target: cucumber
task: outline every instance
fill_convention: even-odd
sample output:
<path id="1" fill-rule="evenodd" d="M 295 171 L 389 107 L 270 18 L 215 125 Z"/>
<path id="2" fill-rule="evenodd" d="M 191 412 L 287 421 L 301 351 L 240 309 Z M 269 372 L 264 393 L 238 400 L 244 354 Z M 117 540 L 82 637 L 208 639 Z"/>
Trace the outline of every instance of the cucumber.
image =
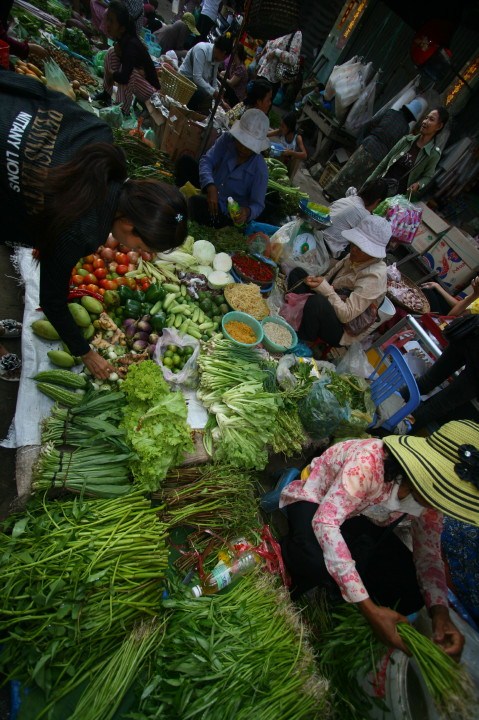
<path id="1" fill-rule="evenodd" d="M 168 293 L 172 293 L 179 294 L 181 291 L 180 286 L 170 283 L 163 283 L 163 287 Z"/>

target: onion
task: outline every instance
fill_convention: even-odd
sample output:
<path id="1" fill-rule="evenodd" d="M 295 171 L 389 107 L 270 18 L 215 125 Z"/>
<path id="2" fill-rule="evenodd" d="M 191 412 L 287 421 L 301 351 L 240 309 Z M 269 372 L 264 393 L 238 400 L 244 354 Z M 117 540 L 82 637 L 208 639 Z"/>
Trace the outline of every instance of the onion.
<path id="1" fill-rule="evenodd" d="M 131 263 L 130 263 L 128 265 L 128 272 L 136 271 L 137 267 L 135 264 Z"/>
<path id="2" fill-rule="evenodd" d="M 146 346 L 148 340 L 149 334 L 148 332 L 139 331 L 134 334 L 133 339 L 135 341 L 141 341 L 145 343 Z"/>
<path id="3" fill-rule="evenodd" d="M 105 247 L 108 248 L 115 249 L 119 246 L 119 241 L 114 238 L 112 234 L 111 233 L 108 237 L 107 241 L 105 243 Z"/>
<path id="4" fill-rule="evenodd" d="M 134 324 L 129 325 L 125 330 L 125 334 L 128 339 L 134 339 L 134 337 L 137 331 L 136 326 L 136 322 L 134 322 Z"/>
<path id="5" fill-rule="evenodd" d="M 149 344 L 147 348 L 149 354 L 151 357 L 154 353 L 156 348 L 156 344 Z"/>
<path id="6" fill-rule="evenodd" d="M 137 329 L 142 332 L 145 333 L 150 334 L 152 330 L 152 328 L 149 322 L 144 320 L 140 320 L 137 325 Z"/>
<path id="7" fill-rule="evenodd" d="M 136 340 L 133 345 L 132 347 L 135 352 L 141 352 L 145 350 L 148 346 L 148 342 L 140 340 Z"/>
<path id="8" fill-rule="evenodd" d="M 107 262 L 111 262 L 114 258 L 115 256 L 115 252 L 113 248 L 107 247 L 105 247 L 101 249 L 100 254 L 101 258 Z"/>
<path id="9" fill-rule="evenodd" d="M 116 268 L 118 267 L 118 263 L 115 261 L 113 261 L 109 263 L 108 267 L 109 273 L 116 272 Z"/>
<path id="10" fill-rule="evenodd" d="M 129 251 L 127 254 L 128 259 L 129 257 L 129 262 L 135 264 L 138 262 L 139 257 L 139 253 L 135 251 Z"/>
<path id="11" fill-rule="evenodd" d="M 144 251 L 141 251 L 141 256 L 143 260 L 147 261 L 151 261 L 152 257 L 152 253 Z"/>
<path id="12" fill-rule="evenodd" d="M 150 343 L 156 345 L 159 339 L 159 334 L 154 332 L 149 335 L 149 339 L 148 337 Z"/>

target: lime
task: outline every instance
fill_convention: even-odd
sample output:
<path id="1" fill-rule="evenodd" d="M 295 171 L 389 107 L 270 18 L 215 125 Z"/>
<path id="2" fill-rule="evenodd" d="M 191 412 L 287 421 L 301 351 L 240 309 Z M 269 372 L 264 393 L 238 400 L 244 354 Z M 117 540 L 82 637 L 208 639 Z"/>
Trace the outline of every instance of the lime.
<path id="1" fill-rule="evenodd" d="M 167 350 L 174 353 L 175 351 L 176 353 L 176 345 L 172 344 L 171 344 L 167 346 Z"/>
<path id="2" fill-rule="evenodd" d="M 223 295 L 219 295 L 215 297 L 214 298 L 214 302 L 216 306 L 219 306 L 225 302 L 225 299 Z"/>
<path id="3" fill-rule="evenodd" d="M 193 347 L 189 346 L 186 346 L 184 349 L 184 355 L 185 355 L 189 356 L 193 354 L 194 350 Z"/>
<path id="4" fill-rule="evenodd" d="M 164 358 L 169 358 L 173 357 L 174 353 L 173 351 L 169 350 L 167 350 L 164 354 Z"/>
<path id="5" fill-rule="evenodd" d="M 173 359 L 170 357 L 166 357 L 166 355 L 163 359 L 163 365 L 170 368 L 173 366 Z"/>
<path id="6" fill-rule="evenodd" d="M 182 362 L 182 358 L 177 354 L 175 354 L 172 359 L 174 366 L 179 366 Z"/>
<path id="7" fill-rule="evenodd" d="M 229 307 L 226 303 L 222 303 L 219 307 L 219 311 L 220 310 L 222 314 L 227 314 L 225 313 L 229 312 Z"/>
<path id="8" fill-rule="evenodd" d="M 186 348 L 180 347 L 178 346 L 176 349 L 175 354 L 180 355 L 178 356 L 183 356 L 185 349 Z"/>

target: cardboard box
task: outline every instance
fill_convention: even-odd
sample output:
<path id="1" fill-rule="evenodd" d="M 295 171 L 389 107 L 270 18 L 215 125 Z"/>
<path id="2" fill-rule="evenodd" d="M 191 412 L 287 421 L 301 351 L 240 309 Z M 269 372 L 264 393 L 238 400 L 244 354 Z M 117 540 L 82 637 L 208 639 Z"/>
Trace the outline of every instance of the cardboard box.
<path id="1" fill-rule="evenodd" d="M 200 149 L 206 125 L 206 117 L 196 112 L 183 108 L 171 107 L 169 117 L 166 122 L 161 144 L 161 150 L 169 155 L 173 161 L 184 155 L 188 155 L 192 157 L 196 158 Z M 206 149 L 208 149 L 213 144 L 217 137 L 217 133 L 213 128 Z"/>
<path id="2" fill-rule="evenodd" d="M 159 110 L 152 104 L 150 100 L 147 100 L 145 104 L 148 110 L 153 123 L 152 127 L 155 135 L 155 145 L 157 149 L 161 147 L 164 131 L 166 124 L 167 119 L 160 110 Z"/>
<path id="3" fill-rule="evenodd" d="M 423 255 L 424 259 L 431 268 L 436 270 L 440 279 L 454 291 L 465 286 L 479 269 L 479 251 L 473 239 L 461 232 L 458 228 L 453 227 Z"/>
<path id="4" fill-rule="evenodd" d="M 422 219 L 419 227 L 417 231 L 412 244 L 414 249 L 421 253 L 426 251 L 439 239 L 440 239 L 449 228 L 449 225 L 438 215 L 428 207 L 425 203 L 420 202 L 416 204 L 422 209 Z"/>

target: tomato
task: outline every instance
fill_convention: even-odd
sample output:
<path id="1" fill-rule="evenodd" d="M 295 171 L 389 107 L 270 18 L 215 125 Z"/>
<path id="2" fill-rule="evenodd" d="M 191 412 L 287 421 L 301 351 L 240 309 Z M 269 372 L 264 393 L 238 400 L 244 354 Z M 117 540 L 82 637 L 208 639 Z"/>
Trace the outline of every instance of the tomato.
<path id="1" fill-rule="evenodd" d="M 94 292 L 94 293 L 98 292 L 98 285 L 94 284 L 88 284 L 86 288 L 89 292 Z"/>
<path id="2" fill-rule="evenodd" d="M 136 289 L 137 288 L 137 284 L 135 279 L 133 278 L 126 278 L 128 286 L 132 289 Z"/>
<path id="3" fill-rule="evenodd" d="M 150 284 L 151 284 L 149 279 L 147 278 L 145 278 L 140 281 L 140 287 L 142 291 L 146 291 L 149 288 Z"/>
<path id="4" fill-rule="evenodd" d="M 82 275 L 76 274 L 74 275 L 73 275 L 71 279 L 74 285 L 78 286 L 82 284 L 84 280 L 84 278 Z"/>
<path id="5" fill-rule="evenodd" d="M 145 251 L 141 251 L 141 253 L 140 253 L 143 260 L 147 261 L 151 261 L 152 259 L 153 254 L 149 252 Z"/>
<path id="6" fill-rule="evenodd" d="M 115 280 L 118 286 L 119 287 L 123 285 L 128 285 L 128 278 L 123 277 L 119 277 Z"/>
<path id="7" fill-rule="evenodd" d="M 118 251 L 121 253 L 125 253 L 125 254 L 129 252 L 130 250 L 131 249 L 127 246 L 122 245 L 120 244 L 118 248 Z"/>
<path id="8" fill-rule="evenodd" d="M 103 296 L 105 294 L 106 290 L 103 288 L 98 288 L 97 291 L 97 293 Z"/>
<path id="9" fill-rule="evenodd" d="M 105 278 L 107 274 L 107 271 L 105 267 L 99 267 L 94 270 L 94 273 L 93 273 L 98 280 Z"/>
<path id="10" fill-rule="evenodd" d="M 103 280 L 100 280 L 100 286 L 105 290 L 115 290 L 119 287 L 118 286 L 117 282 L 114 280 L 101 279 Z"/>
<path id="11" fill-rule="evenodd" d="M 115 251 L 113 248 L 105 247 L 101 249 L 100 253 L 101 257 L 104 261 L 109 262 L 113 261 L 115 257 Z"/>
<path id="12" fill-rule="evenodd" d="M 104 268 L 105 266 L 105 261 L 101 258 L 96 258 L 93 262 L 93 268 L 96 269 Z"/>
<path id="13" fill-rule="evenodd" d="M 90 263 L 84 263 L 82 267 L 85 270 L 89 273 L 92 273 L 93 271 L 93 265 Z"/>
<path id="14" fill-rule="evenodd" d="M 135 265 L 138 263 L 139 256 L 139 252 L 133 251 L 129 251 L 127 254 L 129 261 L 129 263 L 131 263 Z"/>
<path id="15" fill-rule="evenodd" d="M 91 254 L 85 257 L 84 258 L 84 263 L 91 264 L 93 263 L 96 258 L 96 256 L 95 254 Z"/>
<path id="16" fill-rule="evenodd" d="M 124 275 L 129 271 L 128 266 L 129 265 L 119 264 L 117 267 L 116 272 L 120 275 Z"/>
<path id="17" fill-rule="evenodd" d="M 82 284 L 78 286 L 78 289 L 83 290 L 87 290 L 87 286 L 86 284 Z"/>
<path id="18" fill-rule="evenodd" d="M 93 284 L 98 285 L 98 283 L 97 279 L 93 273 L 89 273 L 85 276 L 84 277 L 84 283 L 89 284 Z"/>
<path id="19" fill-rule="evenodd" d="M 117 252 L 115 258 L 116 262 L 120 265 L 128 265 L 129 261 L 127 254 L 121 252 Z"/>
<path id="20" fill-rule="evenodd" d="M 77 274 L 82 276 L 84 277 L 89 274 L 87 270 L 84 270 L 83 268 L 79 268 Z"/>

